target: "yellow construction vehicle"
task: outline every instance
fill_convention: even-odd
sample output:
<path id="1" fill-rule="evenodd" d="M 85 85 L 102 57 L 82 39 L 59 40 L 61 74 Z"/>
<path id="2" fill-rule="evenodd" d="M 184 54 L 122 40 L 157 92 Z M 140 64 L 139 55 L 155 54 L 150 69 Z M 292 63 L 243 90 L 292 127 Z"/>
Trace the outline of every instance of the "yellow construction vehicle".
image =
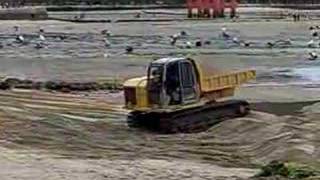
<path id="1" fill-rule="evenodd" d="M 238 72 L 232 72 L 226 73 L 218 72 L 209 74 L 203 71 L 204 68 L 195 60 L 188 58 L 162 58 L 151 62 L 148 68 L 147 76 L 138 78 L 129 79 L 124 83 L 125 107 L 131 111 L 128 117 L 128 123 L 131 127 L 142 126 L 165 133 L 190 132 L 198 132 L 207 129 L 214 124 L 228 118 L 243 116 L 249 113 L 249 103 L 242 100 L 229 100 L 217 101 L 234 95 L 235 88 L 246 82 L 255 78 L 256 74 L 254 70 L 250 70 Z"/>

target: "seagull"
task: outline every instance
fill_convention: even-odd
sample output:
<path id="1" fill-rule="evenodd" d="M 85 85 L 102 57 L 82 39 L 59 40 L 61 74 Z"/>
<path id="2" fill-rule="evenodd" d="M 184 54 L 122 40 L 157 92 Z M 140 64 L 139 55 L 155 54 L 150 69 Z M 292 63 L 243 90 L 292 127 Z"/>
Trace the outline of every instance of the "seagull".
<path id="1" fill-rule="evenodd" d="M 42 41 L 46 41 L 46 39 L 43 34 L 39 34 L 39 40 Z"/>
<path id="2" fill-rule="evenodd" d="M 127 46 L 126 49 L 126 53 L 132 53 L 134 49 L 133 48 L 132 46 Z"/>
<path id="3" fill-rule="evenodd" d="M 39 31 L 40 33 L 44 33 L 44 29 L 42 28 L 40 28 Z"/>
<path id="4" fill-rule="evenodd" d="M 187 32 L 183 30 L 183 31 L 180 32 L 180 35 L 183 36 L 187 36 L 189 34 Z"/>
<path id="5" fill-rule="evenodd" d="M 310 30 L 314 30 L 316 28 L 314 26 L 310 26 L 309 29 Z"/>
<path id="6" fill-rule="evenodd" d="M 111 57 L 111 55 L 107 53 L 103 53 L 105 54 L 103 55 L 106 59 L 107 58 Z"/>
<path id="7" fill-rule="evenodd" d="M 23 36 L 21 35 L 17 35 L 16 40 L 18 43 L 24 43 L 25 40 Z"/>
<path id="8" fill-rule="evenodd" d="M 107 38 L 104 38 L 105 47 L 110 47 L 111 45 L 111 44 L 108 40 Z"/>
<path id="9" fill-rule="evenodd" d="M 210 45 L 211 43 L 211 41 L 209 40 L 207 40 L 203 43 L 206 45 Z"/>
<path id="10" fill-rule="evenodd" d="M 279 39 L 281 40 L 277 40 L 275 43 L 279 45 L 279 44 L 282 45 L 292 45 L 292 43 L 291 39 L 285 39 L 287 40 Z"/>
<path id="11" fill-rule="evenodd" d="M 110 30 L 104 29 L 106 30 L 102 30 L 101 33 L 102 35 L 111 36 L 112 34 Z"/>
<path id="12" fill-rule="evenodd" d="M 288 39 L 284 41 L 286 45 L 292 45 L 292 41 L 289 37 Z"/>
<path id="13" fill-rule="evenodd" d="M 245 41 L 241 41 L 240 44 L 242 46 L 247 47 L 251 46 L 252 43 L 250 42 Z"/>
<path id="14" fill-rule="evenodd" d="M 239 39 L 237 37 L 233 37 L 232 40 L 233 43 L 238 44 L 240 43 Z"/>
<path id="15" fill-rule="evenodd" d="M 137 14 L 136 13 L 134 17 L 137 18 L 141 18 L 141 13 L 139 11 Z"/>
<path id="16" fill-rule="evenodd" d="M 231 36 L 227 33 L 227 29 L 228 28 L 224 27 L 220 30 L 222 30 L 222 35 L 225 39 L 229 39 Z"/>
<path id="17" fill-rule="evenodd" d="M 312 60 L 312 61 L 317 59 L 318 57 L 317 53 L 315 52 L 311 52 L 310 51 L 308 60 Z"/>
<path id="18" fill-rule="evenodd" d="M 240 40 L 236 37 L 233 37 L 232 40 L 232 42 L 241 46 L 245 47 L 249 47 L 252 43 L 248 42 L 244 40 Z"/>
<path id="19" fill-rule="evenodd" d="M 195 43 L 196 48 L 197 47 L 201 47 L 202 45 L 202 41 L 201 40 L 197 40 Z"/>
<path id="20" fill-rule="evenodd" d="M 318 32 L 314 30 L 312 30 L 311 34 L 313 37 L 317 37 L 318 36 Z"/>
<path id="21" fill-rule="evenodd" d="M 310 48 L 315 48 L 316 46 L 316 44 L 313 39 L 311 40 L 307 43 L 307 46 Z"/>
<path id="22" fill-rule="evenodd" d="M 221 29 L 224 33 L 225 31 L 226 33 L 227 29 L 226 27 L 222 27 Z"/>
<path id="23" fill-rule="evenodd" d="M 59 35 L 55 38 L 58 40 L 62 41 L 66 39 L 68 37 L 65 35 Z"/>
<path id="24" fill-rule="evenodd" d="M 274 47 L 275 45 L 275 43 L 273 42 L 267 42 L 267 46 L 270 48 Z"/>
<path id="25" fill-rule="evenodd" d="M 180 37 L 180 34 L 175 34 L 169 37 L 172 39 L 170 39 L 170 43 L 171 45 L 175 45 L 177 41 Z"/>
<path id="26" fill-rule="evenodd" d="M 173 36 L 172 34 L 172 38 L 177 39 L 181 37 L 181 35 L 179 34 L 174 34 Z"/>
<path id="27" fill-rule="evenodd" d="M 15 26 L 13 27 L 15 31 L 15 33 L 18 33 L 20 30 L 19 26 Z"/>
<path id="28" fill-rule="evenodd" d="M 177 40 L 178 39 L 171 38 L 170 40 L 170 44 L 173 46 L 176 44 Z"/>
<path id="29" fill-rule="evenodd" d="M 42 41 L 46 41 L 46 39 L 44 35 L 42 34 L 45 32 L 43 28 L 40 28 L 39 31 L 39 40 Z"/>
<path id="30" fill-rule="evenodd" d="M 80 19 L 84 19 L 86 15 L 84 15 L 86 14 L 82 12 L 79 16 Z"/>
<path id="31" fill-rule="evenodd" d="M 192 44 L 189 40 L 188 42 L 187 40 L 185 48 L 186 47 L 188 49 L 192 48 Z"/>
<path id="32" fill-rule="evenodd" d="M 19 33 L 20 29 L 19 26 L 14 26 L 16 37 L 16 42 L 21 43 L 23 43 L 25 39 L 24 38 L 20 33 L 20 31 Z"/>
<path id="33" fill-rule="evenodd" d="M 176 43 L 177 39 L 173 38 L 170 39 L 170 43 L 173 47 Z"/>
<path id="34" fill-rule="evenodd" d="M 44 46 L 41 42 L 37 42 L 34 48 L 39 49 L 45 48 L 44 47 Z"/>
<path id="35" fill-rule="evenodd" d="M 196 47 L 201 47 L 202 45 L 202 44 L 201 40 L 197 40 L 195 43 Z"/>

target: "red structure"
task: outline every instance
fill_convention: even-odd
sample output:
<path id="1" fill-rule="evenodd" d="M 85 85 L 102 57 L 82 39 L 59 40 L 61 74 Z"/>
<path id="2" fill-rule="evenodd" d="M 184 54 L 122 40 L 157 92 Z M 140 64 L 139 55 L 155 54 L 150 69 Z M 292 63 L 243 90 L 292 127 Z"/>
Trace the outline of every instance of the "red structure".
<path id="1" fill-rule="evenodd" d="M 229 0 L 228 2 L 224 0 L 187 0 L 188 16 L 190 18 L 196 17 L 201 18 L 207 18 L 224 17 L 224 12 L 226 8 L 230 8 L 230 17 L 234 17 L 236 14 L 236 9 L 238 5 L 238 4 L 237 0 Z M 196 13 L 193 12 L 196 11 Z"/>

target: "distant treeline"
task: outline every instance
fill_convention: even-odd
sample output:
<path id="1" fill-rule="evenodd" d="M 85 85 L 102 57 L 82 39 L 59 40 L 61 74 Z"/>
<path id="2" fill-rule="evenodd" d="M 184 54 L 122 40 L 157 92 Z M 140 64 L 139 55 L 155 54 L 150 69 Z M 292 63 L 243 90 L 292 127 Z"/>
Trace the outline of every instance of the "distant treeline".
<path id="1" fill-rule="evenodd" d="M 152 4 L 185 4 L 186 0 L 0 0 L 3 4 L 3 2 L 13 4 L 18 4 L 31 5 L 29 4 L 38 5 L 101 5 L 121 5 L 119 4 L 127 5 L 131 5 Z M 249 3 L 270 4 L 278 4 L 276 3 L 283 4 L 320 4 L 320 0 L 240 0 L 241 3 Z"/>

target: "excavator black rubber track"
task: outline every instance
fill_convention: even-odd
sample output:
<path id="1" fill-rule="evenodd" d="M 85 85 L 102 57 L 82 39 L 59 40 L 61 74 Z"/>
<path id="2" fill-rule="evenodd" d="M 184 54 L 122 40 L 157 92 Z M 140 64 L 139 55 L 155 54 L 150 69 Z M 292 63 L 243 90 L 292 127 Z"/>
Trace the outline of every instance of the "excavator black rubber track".
<path id="1" fill-rule="evenodd" d="M 250 111 L 249 103 L 247 101 L 239 100 L 229 100 L 221 102 L 214 102 L 206 104 L 206 105 L 169 112 L 161 112 L 139 113 L 138 112 L 129 114 L 128 119 L 128 123 L 129 127 L 142 128 L 163 134 L 184 133 L 193 133 L 202 132 L 207 130 L 214 125 L 223 121 L 229 119 L 246 116 Z"/>

